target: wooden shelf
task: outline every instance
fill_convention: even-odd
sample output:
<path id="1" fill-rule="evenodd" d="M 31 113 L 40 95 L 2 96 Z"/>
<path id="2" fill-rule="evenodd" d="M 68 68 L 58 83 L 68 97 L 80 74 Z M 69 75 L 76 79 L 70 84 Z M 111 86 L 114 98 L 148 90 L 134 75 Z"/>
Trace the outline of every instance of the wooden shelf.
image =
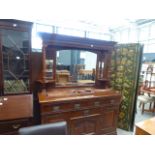
<path id="1" fill-rule="evenodd" d="M 55 80 L 49 79 L 39 79 L 41 80 L 38 80 L 36 81 L 42 84 L 53 83 L 55 82 Z"/>
<path id="2" fill-rule="evenodd" d="M 98 81 L 105 82 L 103 81 L 107 82 L 110 80 L 108 79 L 98 79 Z"/>

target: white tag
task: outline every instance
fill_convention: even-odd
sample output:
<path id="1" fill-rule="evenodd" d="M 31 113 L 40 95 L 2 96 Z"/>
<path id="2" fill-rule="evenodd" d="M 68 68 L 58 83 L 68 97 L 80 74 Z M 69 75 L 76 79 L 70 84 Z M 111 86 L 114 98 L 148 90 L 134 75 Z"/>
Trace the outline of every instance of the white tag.
<path id="1" fill-rule="evenodd" d="M 7 98 L 3 98 L 4 101 L 7 101 L 9 99 Z"/>
<path id="2" fill-rule="evenodd" d="M 3 105 L 2 101 L 1 103 L 0 101 L 0 106 Z"/>

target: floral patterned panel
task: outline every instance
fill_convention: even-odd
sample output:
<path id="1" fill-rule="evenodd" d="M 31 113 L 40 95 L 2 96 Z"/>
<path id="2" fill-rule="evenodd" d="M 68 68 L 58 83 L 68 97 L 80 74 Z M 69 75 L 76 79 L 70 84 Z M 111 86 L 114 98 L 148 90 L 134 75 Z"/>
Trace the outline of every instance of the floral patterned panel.
<path id="1" fill-rule="evenodd" d="M 122 96 L 122 99 L 120 107 L 120 111 L 118 121 L 118 127 L 127 130 L 131 130 L 133 122 L 134 116 L 134 110 L 136 106 L 136 99 L 137 93 L 138 79 L 140 70 L 141 62 L 141 58 L 142 54 L 143 46 L 139 44 L 121 44 L 117 46 L 116 51 L 114 51 L 112 55 L 111 70 L 111 83 L 112 87 L 120 92 Z"/>

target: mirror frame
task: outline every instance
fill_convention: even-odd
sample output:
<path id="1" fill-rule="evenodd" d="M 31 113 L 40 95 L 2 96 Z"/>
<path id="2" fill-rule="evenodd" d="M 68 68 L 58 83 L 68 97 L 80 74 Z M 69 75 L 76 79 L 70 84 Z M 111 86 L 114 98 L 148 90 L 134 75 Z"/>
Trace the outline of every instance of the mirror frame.
<path id="1" fill-rule="evenodd" d="M 43 33 L 39 33 L 40 37 L 41 37 L 43 42 L 42 55 L 43 68 L 41 77 L 40 81 L 42 84 L 46 84 L 51 83 L 52 85 L 52 87 L 57 87 L 56 84 L 56 53 L 57 51 L 66 50 L 70 50 L 74 49 L 79 50 L 83 50 L 95 53 L 97 54 L 96 71 L 95 81 L 95 85 L 85 84 L 87 85 L 75 85 L 76 87 L 79 86 L 91 86 L 102 87 L 104 88 L 109 85 L 109 71 L 111 56 L 111 54 L 114 49 L 116 42 L 110 41 L 106 41 L 102 40 L 92 39 L 77 37 L 63 35 L 57 34 Z M 53 77 L 50 79 L 46 78 L 45 71 L 46 68 L 45 63 L 46 53 L 47 49 L 51 54 L 52 52 L 53 66 Z M 100 77 L 99 76 L 99 69 L 101 69 L 99 63 L 100 62 L 104 62 L 104 68 L 101 73 L 104 75 Z M 70 85 L 69 87 L 74 87 L 74 85 Z M 60 86 L 63 87 L 67 87 L 69 86 Z"/>

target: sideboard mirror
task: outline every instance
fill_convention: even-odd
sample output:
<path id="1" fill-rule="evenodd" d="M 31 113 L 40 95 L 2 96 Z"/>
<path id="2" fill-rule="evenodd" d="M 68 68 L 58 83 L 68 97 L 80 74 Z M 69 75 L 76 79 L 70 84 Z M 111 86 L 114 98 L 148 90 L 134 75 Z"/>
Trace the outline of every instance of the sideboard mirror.
<path id="1" fill-rule="evenodd" d="M 52 87 L 85 86 L 93 86 L 105 88 L 109 86 L 109 69 L 111 57 L 111 53 L 114 48 L 115 42 L 111 42 L 100 40 L 91 39 L 67 36 L 57 34 L 39 33 L 43 41 L 42 55 L 43 61 L 43 67 L 40 80 L 38 80 L 41 84 L 46 85 L 52 84 Z"/>
<path id="2" fill-rule="evenodd" d="M 95 81 L 95 74 L 97 59 L 97 54 L 92 52 L 83 50 L 76 49 L 73 49 L 69 50 L 62 50 L 56 51 L 56 83 L 58 86 L 65 85 L 77 85 L 90 84 L 94 85 Z"/>

